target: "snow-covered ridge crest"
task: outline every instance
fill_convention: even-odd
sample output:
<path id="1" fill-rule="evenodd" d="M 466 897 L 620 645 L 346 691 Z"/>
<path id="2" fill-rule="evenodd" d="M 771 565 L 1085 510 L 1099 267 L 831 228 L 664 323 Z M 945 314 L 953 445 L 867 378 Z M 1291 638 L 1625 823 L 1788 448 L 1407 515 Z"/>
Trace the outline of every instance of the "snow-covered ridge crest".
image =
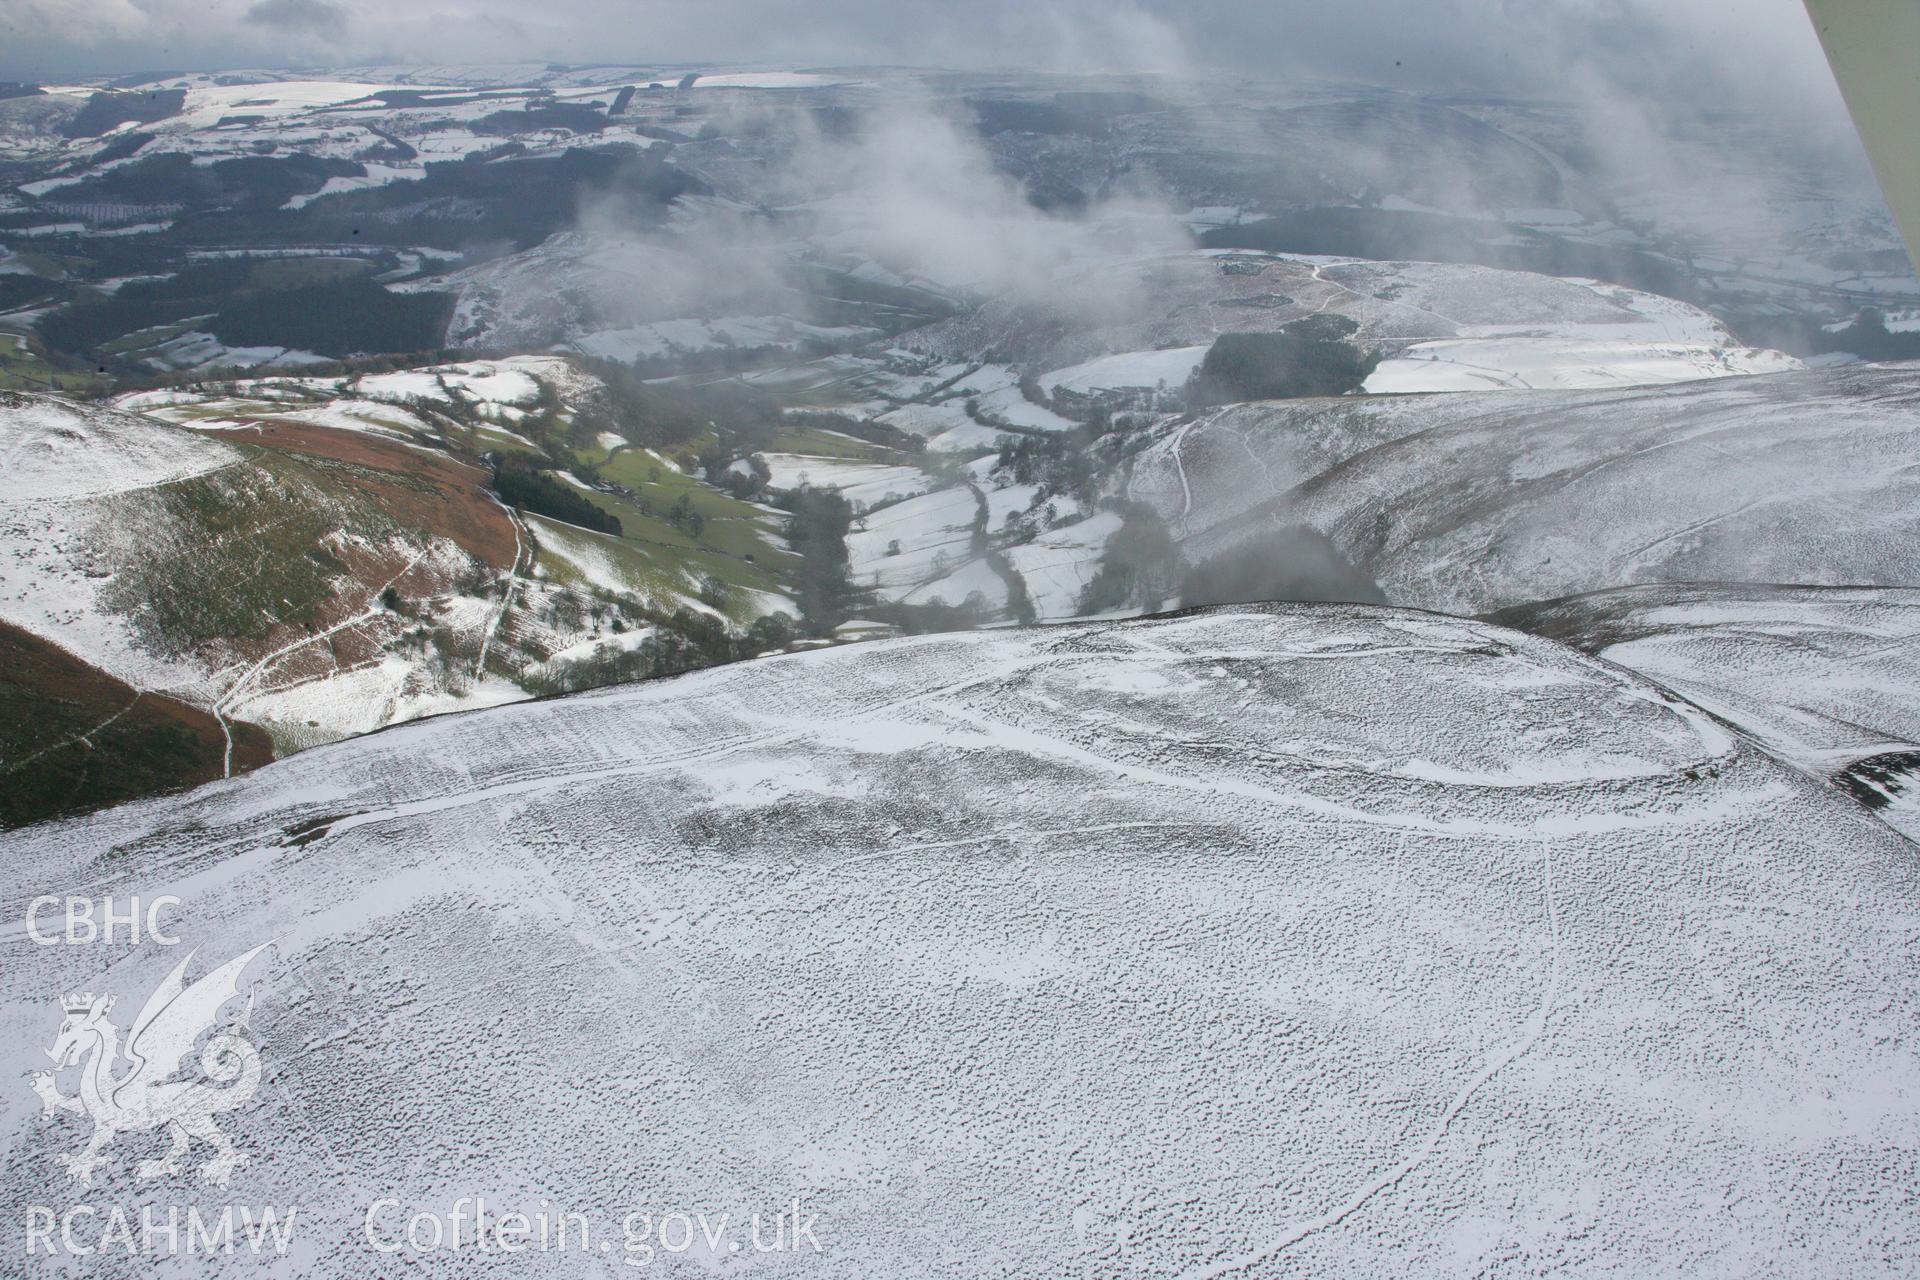
<path id="1" fill-rule="evenodd" d="M 0 504 L 96 497 L 178 481 L 238 461 L 242 455 L 227 445 L 170 428 L 136 414 L 80 405 L 57 398 L 0 391 Z"/>

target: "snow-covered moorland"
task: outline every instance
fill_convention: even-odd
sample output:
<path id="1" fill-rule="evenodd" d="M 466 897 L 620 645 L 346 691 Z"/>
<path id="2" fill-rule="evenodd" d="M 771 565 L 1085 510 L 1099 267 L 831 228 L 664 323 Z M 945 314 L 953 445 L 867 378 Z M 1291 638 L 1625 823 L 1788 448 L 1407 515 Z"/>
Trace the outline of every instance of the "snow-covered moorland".
<path id="1" fill-rule="evenodd" d="M 1266 607 L 1165 619 L 878 642 L 417 725 L 305 753 L 228 784 L 0 838 L 18 896 L 93 888 L 175 893 L 210 957 L 277 939 L 250 1013 L 275 1085 L 225 1122 L 253 1157 L 245 1195 L 304 1207 L 292 1265 L 315 1277 L 361 1277 L 381 1264 L 362 1231 L 370 1202 L 433 1207 L 474 1188 L 503 1209 L 545 1202 L 614 1217 L 641 1204 L 721 1211 L 805 1200 L 823 1250 L 759 1260 L 777 1274 L 899 1276 L 965 1252 L 956 1274 L 1166 1276 L 1476 1272 L 1515 1256 L 1537 1271 L 1659 1273 L 1690 1257 L 1745 1271 L 1897 1275 L 1920 1257 L 1910 1198 L 1920 1146 L 1911 1046 L 1920 891 L 1911 846 L 1845 794 L 1780 765 L 1696 708 L 1618 667 L 1492 624 L 1370 607 Z M 49 993 L 99 982 L 89 950 L 22 947 L 1 981 L 7 1050 L 25 1072 L 59 1022 Z M 66 1178 L 24 1089 L 0 1120 L 6 1198 L 33 1203 Z M 97 1174 L 92 1194 L 136 1206 L 163 1195 L 119 1163 Z M 154 984 L 177 957 L 151 945 L 125 953 L 114 981 Z M 536 1275 L 602 1275 L 599 1257 L 529 1252 Z M 241 1274 L 242 1263 L 216 1256 L 141 1274 Z"/>

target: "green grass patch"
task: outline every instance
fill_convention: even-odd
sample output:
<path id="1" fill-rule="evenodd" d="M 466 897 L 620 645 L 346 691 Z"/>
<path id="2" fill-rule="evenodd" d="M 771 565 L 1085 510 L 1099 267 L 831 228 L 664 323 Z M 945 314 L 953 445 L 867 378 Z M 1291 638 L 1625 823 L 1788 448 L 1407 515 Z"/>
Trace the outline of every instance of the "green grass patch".
<path id="1" fill-rule="evenodd" d="M 772 451 L 895 465 L 916 465 L 920 459 L 905 452 L 854 438 L 846 434 L 812 426 L 786 426 L 777 433 Z"/>
<path id="2" fill-rule="evenodd" d="M 702 580 L 710 578 L 721 587 L 719 610 L 742 626 L 759 614 L 747 592 L 791 594 L 787 579 L 798 566 L 798 558 L 773 546 L 766 538 L 775 529 L 775 518 L 709 490 L 713 497 L 751 514 L 751 521 L 736 515 L 708 520 L 699 539 L 667 520 L 659 507 L 650 512 L 615 495 L 582 491 L 582 496 L 621 522 L 622 536 L 614 537 L 543 521 L 541 526 L 574 550 L 569 566 L 555 575 L 578 585 L 613 588 L 615 583 L 599 580 L 612 576 L 647 598 L 654 608 L 669 612 L 676 602 L 697 598 Z M 680 476 L 686 484 L 705 487 Z M 552 557 L 543 561 L 554 568 Z"/>
<path id="3" fill-rule="evenodd" d="M 25 334 L 0 329 L 0 389 L 66 393 L 85 395 L 102 393 L 112 388 L 114 381 L 110 376 L 98 373 L 93 367 L 65 361 L 56 364 L 44 357 Z"/>
<path id="4" fill-rule="evenodd" d="M 625 449 L 599 468 L 602 477 L 633 492 L 664 525 L 666 514 L 684 500 L 701 517 L 702 527 L 698 540 L 675 528 L 684 542 L 738 557 L 753 556 L 757 559 L 786 557 L 768 539 L 779 530 L 780 518 L 669 467 L 640 449 Z"/>
<path id="5" fill-rule="evenodd" d="M 209 640 L 264 641 L 276 625 L 314 626 L 346 567 L 324 549 L 323 539 L 341 528 L 377 538 L 393 531 L 392 522 L 367 502 L 331 493 L 327 470 L 337 465 L 259 449 L 248 465 L 221 469 L 130 496 L 122 523 L 121 567 L 99 598 L 106 609 L 125 614 L 144 643 L 158 653 L 175 656 Z"/>
<path id="6" fill-rule="evenodd" d="M 143 328 L 101 344 L 98 349 L 103 355 L 125 355 L 152 350 L 173 339 L 194 329 L 196 323 L 190 319 L 168 324 Z"/>
<path id="7" fill-rule="evenodd" d="M 25 267 L 32 273 L 45 279 L 60 280 L 69 278 L 67 260 L 31 249 L 16 249 L 10 260 Z"/>
<path id="8" fill-rule="evenodd" d="M 598 466 L 612 459 L 615 455 L 629 447 L 622 443 L 617 443 L 611 447 L 605 446 L 596 441 L 592 446 L 571 448 L 571 452 L 576 459 L 585 464 L 592 466 Z M 559 427 L 563 435 L 568 421 L 563 417 Z"/>

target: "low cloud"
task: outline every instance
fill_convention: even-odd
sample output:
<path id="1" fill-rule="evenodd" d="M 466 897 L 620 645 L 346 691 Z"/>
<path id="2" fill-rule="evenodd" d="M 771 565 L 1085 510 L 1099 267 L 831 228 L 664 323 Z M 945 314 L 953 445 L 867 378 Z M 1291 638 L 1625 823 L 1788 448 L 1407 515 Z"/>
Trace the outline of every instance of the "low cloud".
<path id="1" fill-rule="evenodd" d="M 346 14 L 342 7 L 324 0 L 258 0 L 245 13 L 244 22 L 285 31 L 306 33 L 337 41 L 345 36 L 347 28 Z"/>
<path id="2" fill-rule="evenodd" d="M 814 137 L 796 151 L 787 176 L 787 188 L 811 200 L 800 211 L 820 225 L 816 243 L 839 244 L 868 254 L 895 273 L 986 296 L 1043 288 L 1047 278 L 1106 262 L 1187 247 L 1168 210 L 1141 192 L 1109 198 L 1071 216 L 1047 214 L 1035 207 L 1018 181 L 998 171 L 971 124 L 925 103 L 889 104 L 852 138 Z"/>
<path id="3" fill-rule="evenodd" d="M 681 315 L 772 314 L 812 320 L 799 269 L 807 262 L 839 267 L 869 263 L 902 280 L 975 296 L 1013 296 L 1110 320 L 1139 301 L 1140 275 L 1136 270 L 1098 268 L 1190 247 L 1190 240 L 1169 208 L 1144 193 L 1120 194 L 1062 215 L 1036 209 L 1020 182 L 998 171 L 972 124 L 925 101 L 895 97 L 864 112 L 850 127 L 822 130 L 806 113 L 773 112 L 760 122 L 752 177 L 741 185 L 760 201 L 758 208 L 723 200 L 683 200 L 665 227 L 651 202 L 608 196 L 586 203 L 576 226 L 598 268 L 591 311 L 603 325 L 635 324 Z M 1077 287 L 1065 294 L 1052 282 L 1072 274 Z"/>

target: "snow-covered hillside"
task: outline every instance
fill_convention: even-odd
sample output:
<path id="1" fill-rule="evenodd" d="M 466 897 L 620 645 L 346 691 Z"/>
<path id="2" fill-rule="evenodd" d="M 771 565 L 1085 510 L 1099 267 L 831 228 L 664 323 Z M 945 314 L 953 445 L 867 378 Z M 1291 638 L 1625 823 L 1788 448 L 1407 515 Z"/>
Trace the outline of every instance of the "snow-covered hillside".
<path id="1" fill-rule="evenodd" d="M 1750 733 L 1794 763 L 1820 767 L 1895 748 L 1920 746 L 1920 594 L 1913 589 L 1709 584 L 1678 584 L 1617 589 L 1507 610 L 1500 619 L 1571 644 L 1654 679 Z"/>
<path id="2" fill-rule="evenodd" d="M 1364 390 L 1377 394 L 1490 389 L 1570 389 L 1616 385 L 1637 386 L 1750 374 L 1781 372 L 1802 367 L 1800 361 L 1783 353 L 1725 344 L 1705 344 L 1629 338 L 1614 340 L 1563 339 L 1551 334 L 1521 334 L 1415 343 L 1382 364 L 1367 378 Z"/>
<path id="3" fill-rule="evenodd" d="M 1501 611 L 1498 621 L 1563 641 L 1651 678 L 1742 731 L 1778 757 L 1823 777 L 1838 777 L 1910 838 L 1920 833 L 1920 675 L 1920 591 L 1896 588 L 1766 586 L 1758 584 L 1681 584 L 1617 589 Z"/>
<path id="4" fill-rule="evenodd" d="M 97 497 L 168 484 L 240 462 L 242 454 L 222 443 L 183 433 L 132 415 L 104 415 L 52 397 L 5 396 L 0 402 L 0 424 L 4 424 L 0 454 L 0 504 L 59 502 Z"/>
<path id="5" fill-rule="evenodd" d="M 1695 306 L 1647 292 L 1594 282 L 1479 266 L 1421 262 L 1380 262 L 1229 251 L 1205 251 L 1063 274 L 1050 293 L 1030 289 L 897 339 L 901 345 L 958 358 L 997 349 L 1043 371 L 1041 387 L 1084 394 L 1181 386 L 1212 340 L 1223 333 L 1272 331 L 1316 317 L 1343 317 L 1354 325 L 1353 342 L 1380 350 L 1386 358 L 1365 384 L 1368 392 L 1595 387 L 1669 382 L 1798 368 L 1799 360 L 1740 344 L 1721 322 Z M 1074 299 L 1088 296 L 1107 300 L 1077 314 Z"/>
<path id="6" fill-rule="evenodd" d="M 1233 409 L 1169 432 L 1136 466 L 1130 492 L 1163 512 L 1192 561 L 1258 542 L 1275 526 L 1307 525 L 1328 536 L 1397 603 L 1454 612 L 1475 612 L 1586 591 L 1646 582 L 1747 581 L 1904 586 L 1920 580 L 1920 477 L 1920 365 L 1856 367 L 1608 392 L 1462 393 L 1424 397 L 1266 403 Z"/>
<path id="7" fill-rule="evenodd" d="M 633 648 L 678 611 L 691 610 L 734 634 L 768 613 L 793 611 L 772 573 L 787 559 L 774 531 L 778 515 L 675 478 L 712 512 L 714 533 L 705 544 L 625 507 L 633 524 L 622 538 L 514 512 L 492 495 L 481 451 L 505 448 L 542 456 L 521 434 L 536 410 L 559 415 L 599 385 L 559 358 L 521 357 L 344 377 L 267 379 L 129 394 L 116 407 L 0 391 L 0 623 L 12 624 L 132 690 L 167 694 L 227 725 L 261 725 L 282 753 L 422 715 L 517 700 L 569 676 L 557 669 Z M 605 458 L 641 453 L 610 432 L 598 445 Z"/>
<path id="8" fill-rule="evenodd" d="M 226 722 L 262 722 L 288 747 L 363 731 L 416 715 L 523 695 L 470 660 L 451 664 L 422 639 L 435 624 L 475 652 L 498 626 L 501 611 L 481 590 L 514 564 L 515 526 L 478 488 L 482 474 L 449 458 L 409 457 L 407 446 L 373 440 L 340 444 L 287 425 L 287 452 L 211 437 L 143 415 L 54 399 L 0 394 L 0 452 L 13 466 L 0 503 L 0 616 L 137 689 L 165 692 Z"/>
<path id="9" fill-rule="evenodd" d="M 1382 608 L 1264 607 L 1114 624 L 879 642 L 420 724 L 306 753 L 229 784 L 0 837 L 14 922 L 27 896 L 71 890 L 180 895 L 179 928 L 211 964 L 273 939 L 250 1015 L 273 1086 L 223 1121 L 251 1156 L 228 1195 L 302 1208 L 290 1266 L 311 1277 L 360 1277 L 390 1265 L 363 1234 L 373 1200 L 444 1213 L 455 1195 L 484 1193 L 496 1212 L 559 1204 L 613 1227 L 630 1208 L 738 1211 L 804 1198 L 823 1251 L 757 1259 L 772 1274 L 1086 1276 L 1477 1274 L 1494 1267 L 1647 1276 L 1699 1258 L 1735 1273 L 1902 1275 L 1920 1260 L 1911 1196 L 1920 1141 L 1913 1047 L 1920 882 L 1910 846 L 1847 795 L 1774 762 L 1699 710 L 1615 667 L 1496 625 Z M 11 1073 L 45 1066 L 62 990 L 145 992 L 179 959 L 162 948 L 16 947 L 0 987 Z M 0 1187 L 12 1204 L 60 1203 L 71 1192 L 55 1154 L 83 1141 L 84 1125 L 43 1118 L 23 1087 L 0 1110 Z M 148 1140 L 125 1135 L 90 1195 L 136 1208 L 178 1192 L 131 1176 Z M 90 1275 L 242 1274 L 248 1260 L 101 1258 Z M 524 1253 L 518 1275 L 606 1275 L 601 1256 Z"/>

